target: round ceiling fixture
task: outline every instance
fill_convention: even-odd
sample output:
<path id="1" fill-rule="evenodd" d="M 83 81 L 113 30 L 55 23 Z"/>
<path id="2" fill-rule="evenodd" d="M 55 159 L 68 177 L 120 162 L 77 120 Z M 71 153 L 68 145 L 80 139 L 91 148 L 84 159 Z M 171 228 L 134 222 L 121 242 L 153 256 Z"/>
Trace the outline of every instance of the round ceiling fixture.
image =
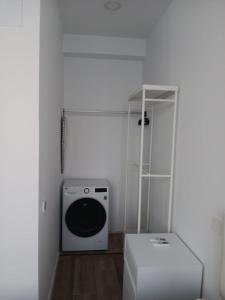
<path id="1" fill-rule="evenodd" d="M 119 11 L 117 10 L 121 9 L 122 5 L 119 1 L 110 1 L 112 0 L 105 2 L 104 5 L 105 9 L 111 11 Z"/>

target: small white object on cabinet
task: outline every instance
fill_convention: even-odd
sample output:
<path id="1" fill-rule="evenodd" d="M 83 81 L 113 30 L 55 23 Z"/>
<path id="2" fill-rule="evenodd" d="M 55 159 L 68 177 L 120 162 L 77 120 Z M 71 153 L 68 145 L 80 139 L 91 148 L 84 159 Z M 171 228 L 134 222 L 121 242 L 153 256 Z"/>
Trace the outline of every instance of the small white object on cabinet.
<path id="1" fill-rule="evenodd" d="M 202 264 L 199 261 L 178 237 L 176 234 L 127 234 L 125 240 L 125 253 L 124 260 L 125 264 L 124 269 L 123 296 L 123 300 L 192 300 L 201 297 L 202 274 L 203 268 Z M 164 246 L 162 244 L 160 247 L 156 246 L 157 239 L 164 239 L 169 243 Z"/>

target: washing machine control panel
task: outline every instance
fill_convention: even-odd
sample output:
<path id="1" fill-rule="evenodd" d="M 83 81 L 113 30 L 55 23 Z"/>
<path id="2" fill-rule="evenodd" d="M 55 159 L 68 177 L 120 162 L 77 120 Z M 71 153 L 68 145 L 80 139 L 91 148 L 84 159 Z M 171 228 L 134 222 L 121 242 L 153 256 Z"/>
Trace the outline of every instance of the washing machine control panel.
<path id="1" fill-rule="evenodd" d="M 83 192 L 84 194 L 95 193 L 107 193 L 108 191 L 108 189 L 106 188 L 100 187 L 96 188 L 90 187 L 85 187 L 83 188 Z"/>
<path id="2" fill-rule="evenodd" d="M 107 196 L 106 196 L 108 192 L 108 188 L 104 187 L 64 187 L 64 194 L 68 195 L 69 196 L 79 195 L 78 194 L 81 196 L 84 195 L 95 195 L 96 193 L 103 196 L 104 200 L 107 200 Z"/>

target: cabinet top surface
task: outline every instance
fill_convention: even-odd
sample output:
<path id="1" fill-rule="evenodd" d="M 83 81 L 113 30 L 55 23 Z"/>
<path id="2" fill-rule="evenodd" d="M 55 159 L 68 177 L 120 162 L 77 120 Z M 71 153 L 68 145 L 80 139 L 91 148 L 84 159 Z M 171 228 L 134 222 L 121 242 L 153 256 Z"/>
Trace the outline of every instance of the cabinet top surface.
<path id="1" fill-rule="evenodd" d="M 166 268 L 170 267 L 175 268 L 192 267 L 197 267 L 202 268 L 202 265 L 198 259 L 194 255 L 186 245 L 178 238 L 176 234 L 127 234 L 126 236 L 125 257 L 127 252 L 129 252 L 129 256 L 133 258 L 132 259 L 137 268 L 156 267 L 161 267 Z M 157 243 L 153 241 L 158 238 L 163 238 L 167 240 L 169 245 L 154 245 Z"/>

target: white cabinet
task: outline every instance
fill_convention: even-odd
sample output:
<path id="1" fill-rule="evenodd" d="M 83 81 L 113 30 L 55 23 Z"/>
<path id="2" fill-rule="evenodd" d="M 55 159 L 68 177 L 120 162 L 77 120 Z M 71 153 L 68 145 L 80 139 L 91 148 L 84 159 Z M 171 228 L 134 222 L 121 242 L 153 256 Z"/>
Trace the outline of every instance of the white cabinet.
<path id="1" fill-rule="evenodd" d="M 201 297 L 202 274 L 203 266 L 199 261 L 178 237 L 174 234 L 127 234 L 125 241 L 125 255 L 123 291 L 123 300 L 194 300 Z M 162 244 L 158 246 L 158 242 L 153 241 L 158 238 L 165 239 L 168 241 L 168 245 Z"/>

